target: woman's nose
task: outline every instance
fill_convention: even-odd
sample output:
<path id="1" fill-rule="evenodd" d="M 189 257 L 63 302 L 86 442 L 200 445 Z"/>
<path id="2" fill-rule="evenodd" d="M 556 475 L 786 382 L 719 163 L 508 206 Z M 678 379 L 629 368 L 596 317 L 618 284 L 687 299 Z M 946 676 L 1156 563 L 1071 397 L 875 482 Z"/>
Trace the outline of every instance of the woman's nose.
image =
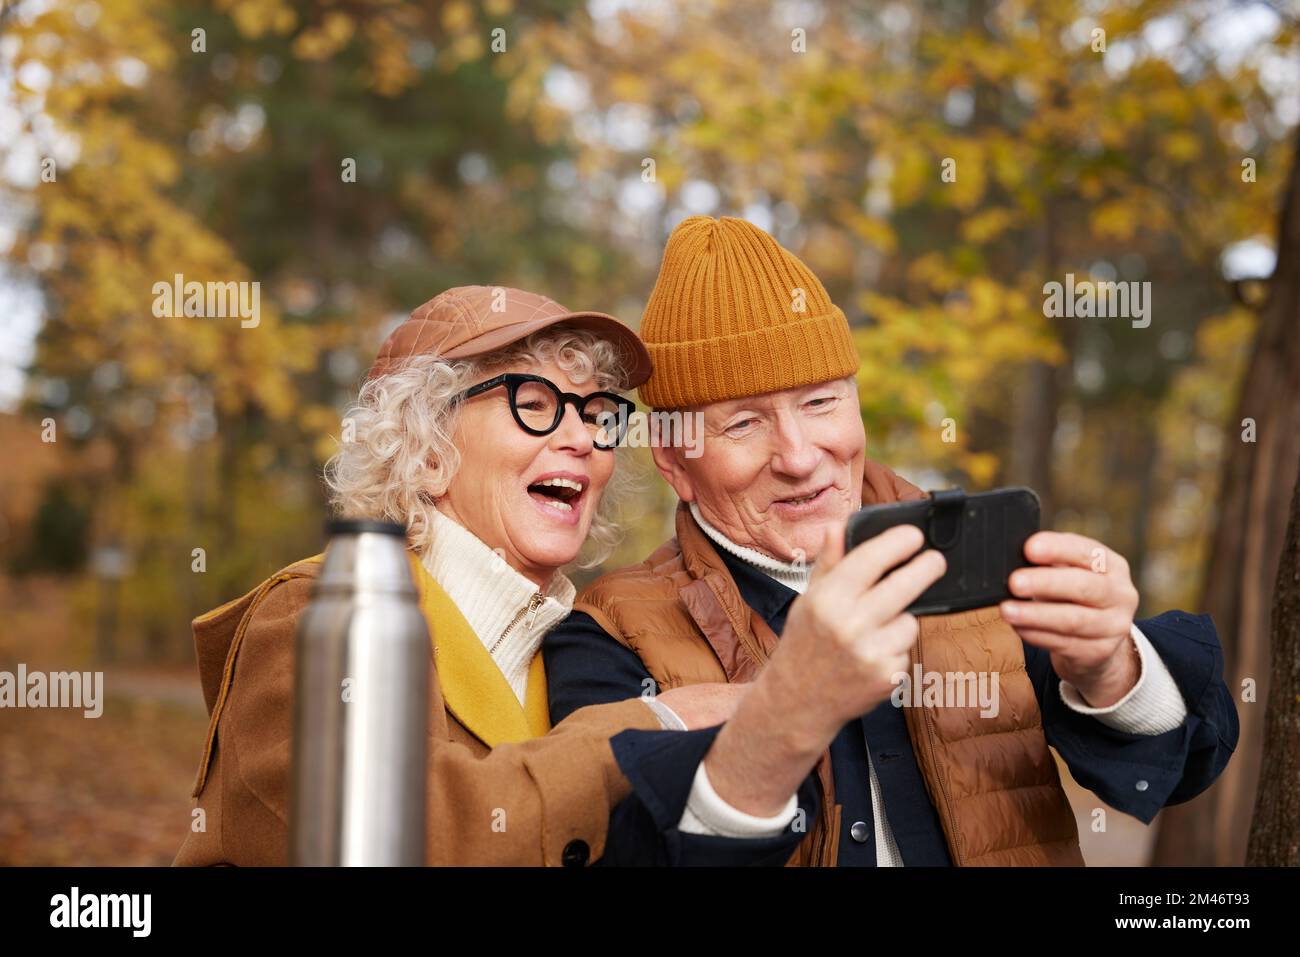
<path id="1" fill-rule="evenodd" d="M 586 454 L 594 450 L 594 437 L 582 419 L 576 407 L 566 403 L 560 424 L 552 435 L 553 441 L 560 448 L 568 449 L 581 454 Z"/>

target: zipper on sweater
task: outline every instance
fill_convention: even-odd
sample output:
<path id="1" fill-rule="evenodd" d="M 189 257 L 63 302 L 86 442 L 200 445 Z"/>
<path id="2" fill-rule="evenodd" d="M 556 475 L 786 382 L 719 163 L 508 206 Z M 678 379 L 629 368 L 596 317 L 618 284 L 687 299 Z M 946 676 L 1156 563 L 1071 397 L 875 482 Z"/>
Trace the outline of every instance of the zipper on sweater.
<path id="1" fill-rule="evenodd" d="M 944 775 L 940 772 L 934 740 L 937 734 L 930 711 L 922 705 L 922 713 L 926 731 L 926 743 L 932 766 L 934 769 L 949 821 L 951 825 L 955 850 L 954 866 L 964 866 L 965 856 L 960 830 Z M 920 662 L 921 640 L 919 635 L 913 650 L 913 662 Z"/>
<path id="2" fill-rule="evenodd" d="M 493 654 L 523 618 L 527 614 L 531 613 L 532 616 L 526 628 L 531 626 L 537 611 L 546 599 L 539 590 L 531 596 L 527 605 L 520 609 L 502 633 L 489 649 L 489 655 Z"/>

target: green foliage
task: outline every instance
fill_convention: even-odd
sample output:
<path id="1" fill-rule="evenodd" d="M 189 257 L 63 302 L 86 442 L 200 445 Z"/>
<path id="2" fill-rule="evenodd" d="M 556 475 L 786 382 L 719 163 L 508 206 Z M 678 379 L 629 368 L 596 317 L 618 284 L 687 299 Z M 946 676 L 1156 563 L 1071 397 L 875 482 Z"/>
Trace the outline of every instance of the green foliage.
<path id="1" fill-rule="evenodd" d="M 90 509 L 82 497 L 62 479 L 46 483 L 32 519 L 26 545 L 12 557 L 7 572 L 20 576 L 37 573 L 73 574 L 84 565 L 87 554 Z"/>

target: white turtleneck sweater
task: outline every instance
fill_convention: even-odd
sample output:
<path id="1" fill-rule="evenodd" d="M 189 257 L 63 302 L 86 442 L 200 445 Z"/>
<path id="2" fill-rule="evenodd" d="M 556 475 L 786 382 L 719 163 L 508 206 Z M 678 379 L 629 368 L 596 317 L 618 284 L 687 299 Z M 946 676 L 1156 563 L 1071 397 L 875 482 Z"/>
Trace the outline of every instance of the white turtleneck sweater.
<path id="1" fill-rule="evenodd" d="M 1174 729 L 1184 722 L 1187 712 L 1184 700 L 1167 668 L 1147 638 L 1133 625 L 1130 632 L 1140 657 L 1140 675 L 1135 685 L 1119 702 L 1104 708 L 1089 707 L 1077 690 L 1068 682 L 1061 680 L 1059 686 L 1061 696 L 1066 705 L 1076 712 L 1091 715 L 1112 728 L 1134 734 L 1155 735 Z M 783 562 L 752 548 L 736 544 L 704 519 L 693 501 L 688 507 L 698 525 L 717 546 L 744 561 L 800 594 L 806 590 L 811 574 L 811 566 Z M 868 748 L 868 766 L 877 854 L 877 867 L 903 866 L 903 862 L 887 820 L 881 791 Z"/>
<path id="2" fill-rule="evenodd" d="M 426 569 L 450 597 L 484 645 L 520 701 L 524 703 L 529 669 L 546 633 L 569 614 L 577 591 L 568 578 L 556 571 L 545 592 L 459 523 L 433 508 L 433 543 L 422 559 Z M 523 617 L 509 627 L 522 612 Z"/>
<path id="3" fill-rule="evenodd" d="M 569 579 L 557 571 L 544 592 L 463 526 L 434 509 L 432 513 L 433 543 L 421 559 L 424 566 L 453 601 L 501 671 L 520 702 L 524 704 L 529 669 L 546 633 L 570 613 L 576 591 Z M 739 838 L 775 836 L 785 828 L 797 813 L 797 799 L 793 794 L 782 812 L 772 817 L 754 817 L 731 806 L 715 793 L 700 763 L 679 828 L 687 832 Z M 645 701 L 667 730 L 685 730 L 685 725 L 667 706 L 648 697 Z"/>

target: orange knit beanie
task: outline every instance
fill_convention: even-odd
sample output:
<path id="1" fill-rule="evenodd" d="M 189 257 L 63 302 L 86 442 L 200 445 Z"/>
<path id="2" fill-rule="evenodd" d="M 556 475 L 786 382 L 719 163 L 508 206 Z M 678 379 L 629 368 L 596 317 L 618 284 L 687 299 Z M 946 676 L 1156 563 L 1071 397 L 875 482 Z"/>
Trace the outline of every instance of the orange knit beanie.
<path id="1" fill-rule="evenodd" d="M 830 300 L 825 288 L 808 267 L 760 228 L 739 218 L 694 216 L 682 221 L 669 236 L 658 277 L 643 316 L 640 332 L 653 360 L 653 375 L 639 390 L 642 401 L 653 408 L 676 408 L 781 390 L 841 378 L 858 371 L 859 360 L 845 315 Z"/>

